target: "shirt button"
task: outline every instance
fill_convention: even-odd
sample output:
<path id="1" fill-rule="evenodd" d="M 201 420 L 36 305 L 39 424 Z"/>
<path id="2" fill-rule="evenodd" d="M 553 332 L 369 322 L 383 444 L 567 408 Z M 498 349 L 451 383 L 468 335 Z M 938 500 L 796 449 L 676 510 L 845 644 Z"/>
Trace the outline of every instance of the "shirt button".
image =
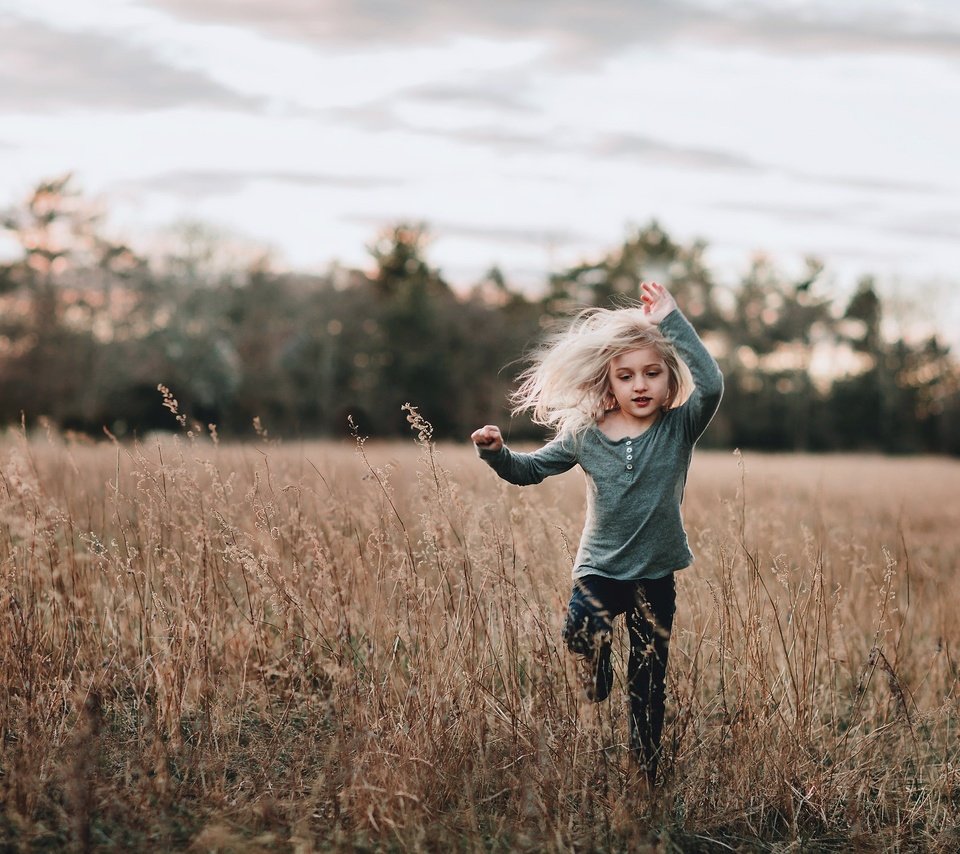
<path id="1" fill-rule="evenodd" d="M 626 445 L 630 446 L 632 444 L 632 440 L 627 440 L 626 443 Z"/>
<path id="2" fill-rule="evenodd" d="M 632 470 L 633 468 L 632 464 L 627 463 L 626 468 L 628 470 Z"/>

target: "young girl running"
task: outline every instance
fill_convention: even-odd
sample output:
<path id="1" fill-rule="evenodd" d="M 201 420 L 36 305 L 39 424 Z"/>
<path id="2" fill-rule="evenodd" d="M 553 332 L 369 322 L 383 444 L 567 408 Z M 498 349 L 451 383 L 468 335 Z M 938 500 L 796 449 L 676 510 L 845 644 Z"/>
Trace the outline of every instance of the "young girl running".
<path id="1" fill-rule="evenodd" d="M 557 437 L 534 453 L 516 453 L 505 447 L 499 427 L 488 424 L 471 434 L 480 456 L 505 480 L 518 485 L 534 484 L 579 464 L 585 473 L 587 488 L 585 523 L 573 570 L 574 584 L 563 632 L 568 649 L 582 657 L 588 698 L 596 702 L 606 699 L 612 686 L 611 641 L 614 617 L 625 613 L 630 642 L 627 682 L 630 705 L 630 745 L 651 783 L 655 782 L 664 714 L 667 657 L 675 604 L 674 571 L 689 566 L 693 559 L 682 523 L 680 506 L 693 449 L 718 407 L 723 387 L 722 373 L 665 287 L 645 281 L 641 286 L 642 308 L 588 310 L 536 356 L 513 397 L 516 412 L 531 410 L 534 421 L 554 429 Z M 693 377 L 692 390 L 680 359 Z"/>

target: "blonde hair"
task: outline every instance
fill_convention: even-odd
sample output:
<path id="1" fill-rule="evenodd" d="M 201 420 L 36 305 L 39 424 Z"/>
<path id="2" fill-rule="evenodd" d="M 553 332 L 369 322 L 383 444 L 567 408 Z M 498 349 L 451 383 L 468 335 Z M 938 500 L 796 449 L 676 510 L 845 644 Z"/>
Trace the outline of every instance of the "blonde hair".
<path id="1" fill-rule="evenodd" d="M 530 366 L 520 374 L 520 386 L 511 396 L 515 415 L 529 410 L 534 422 L 554 429 L 557 436 L 578 435 L 601 419 L 609 407 L 607 403 L 613 395 L 609 381 L 610 360 L 633 350 L 652 347 L 664 361 L 668 374 L 670 392 L 664 410 L 680 405 L 693 388 L 690 373 L 671 343 L 647 318 L 641 307 L 615 309 L 593 308 L 582 311 L 561 331 L 549 337 L 532 356 Z"/>

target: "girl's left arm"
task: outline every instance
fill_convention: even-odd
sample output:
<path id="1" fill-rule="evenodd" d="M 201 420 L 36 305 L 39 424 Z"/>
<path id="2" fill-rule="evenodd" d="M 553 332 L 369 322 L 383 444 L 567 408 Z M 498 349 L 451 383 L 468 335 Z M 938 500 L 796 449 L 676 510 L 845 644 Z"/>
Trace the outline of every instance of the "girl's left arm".
<path id="1" fill-rule="evenodd" d="M 723 393 L 723 376 L 717 363 L 706 349 L 692 325 L 678 309 L 673 309 L 659 324 L 660 331 L 672 341 L 678 353 L 689 368 L 694 381 L 695 387 L 689 398 L 680 408 L 686 435 L 691 442 L 695 442 L 703 433 L 717 410 Z"/>

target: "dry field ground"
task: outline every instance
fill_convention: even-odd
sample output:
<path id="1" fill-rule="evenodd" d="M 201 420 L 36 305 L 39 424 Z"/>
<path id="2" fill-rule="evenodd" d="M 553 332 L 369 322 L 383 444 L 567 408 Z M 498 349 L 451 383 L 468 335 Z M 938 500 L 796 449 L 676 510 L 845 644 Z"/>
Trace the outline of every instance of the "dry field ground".
<path id="1" fill-rule="evenodd" d="M 84 444 L 9 433 L 0 453 L 0 850 L 138 850 L 259 851 L 361 850 L 492 851 L 957 850 L 960 846 L 959 662 L 960 460 L 697 453 L 684 512 L 697 563 L 677 576 L 679 604 L 671 653 L 663 786 L 651 794 L 638 786 L 629 761 L 622 681 L 603 706 L 585 704 L 559 637 L 582 513 L 582 481 L 577 471 L 525 490 L 500 483 L 467 446 L 397 443 L 216 445 L 208 438 L 151 439 L 140 445 Z M 622 679 L 622 637 L 614 663 Z"/>

